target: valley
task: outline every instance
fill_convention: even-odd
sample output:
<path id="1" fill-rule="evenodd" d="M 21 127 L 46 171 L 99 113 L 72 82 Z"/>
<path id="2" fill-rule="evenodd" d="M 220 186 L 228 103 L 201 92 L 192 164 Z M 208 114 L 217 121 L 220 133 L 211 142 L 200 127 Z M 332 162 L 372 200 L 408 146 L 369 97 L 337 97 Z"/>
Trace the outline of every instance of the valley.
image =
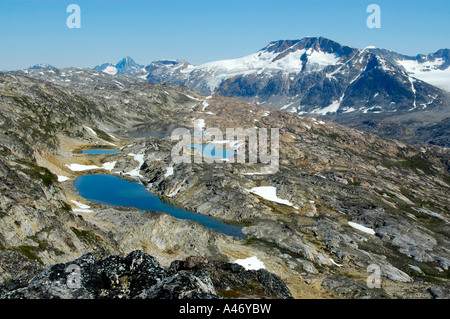
<path id="1" fill-rule="evenodd" d="M 57 70 L 53 79 L 37 79 L 24 74 L 0 73 L 0 144 L 1 193 L 0 202 L 0 289 L 5 293 L 26 287 L 34 276 L 50 265 L 69 262 L 89 253 L 99 258 L 110 255 L 127 256 L 137 249 L 153 256 L 165 267 L 191 256 L 201 256 L 215 262 L 240 263 L 244 260 L 256 260 L 285 283 L 294 298 L 431 298 L 435 295 L 446 296 L 449 288 L 449 154 L 447 148 L 430 144 L 412 145 L 314 117 L 306 117 L 221 95 L 206 96 L 175 84 L 147 82 L 128 75 L 110 75 L 92 70 L 72 70 L 71 84 L 59 83 L 63 71 Z M 200 118 L 205 128 L 217 128 L 224 132 L 230 127 L 280 129 L 280 168 L 273 174 L 261 174 L 261 163 L 173 163 L 171 151 L 176 142 L 170 139 L 170 131 L 180 127 L 195 130 L 194 123 Z M 213 230 L 195 221 L 177 218 L 167 213 L 105 204 L 83 198 L 74 184 L 75 180 L 92 174 L 109 176 L 139 184 L 144 191 L 157 196 L 165 203 L 239 228 L 245 236 L 231 236 Z M 381 271 L 381 287 L 372 289 L 367 286 L 369 265 L 376 265 Z M 232 285 L 224 296 L 244 297 L 250 293 Z M 90 155 L 82 151 L 114 148 L 118 153 Z M 228 149 L 236 151 L 236 145 L 228 145 Z M 254 292 L 252 298 L 263 297 Z"/>

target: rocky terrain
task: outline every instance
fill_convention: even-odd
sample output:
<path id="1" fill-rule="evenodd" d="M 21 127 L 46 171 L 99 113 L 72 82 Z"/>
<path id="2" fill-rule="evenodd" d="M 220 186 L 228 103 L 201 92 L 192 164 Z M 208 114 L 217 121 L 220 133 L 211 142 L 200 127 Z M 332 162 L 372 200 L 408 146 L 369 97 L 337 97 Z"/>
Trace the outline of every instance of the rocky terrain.
<path id="1" fill-rule="evenodd" d="M 34 278 L 26 287 L 16 289 L 1 297 L 7 299 L 48 299 L 52 298 L 75 299 L 109 299 L 113 298 L 128 299 L 214 299 L 226 297 L 259 298 L 271 298 L 284 299 L 292 297 L 286 285 L 276 276 L 262 269 L 257 271 L 251 270 L 246 270 L 240 265 L 222 262 L 209 262 L 206 258 L 193 256 L 189 256 L 183 261 L 176 260 L 167 268 L 162 267 L 155 258 L 141 251 L 134 251 L 125 257 L 111 255 L 97 261 L 92 254 L 86 254 L 75 260 L 65 264 L 57 264 L 46 269 Z M 76 269 L 80 277 L 75 279 L 72 269 Z"/>
<path id="2" fill-rule="evenodd" d="M 103 73 L 94 87 L 84 84 L 83 80 L 61 83 L 61 76 L 55 76 L 55 81 L 45 81 L 18 75 L 0 73 L 0 170 L 0 285 L 4 297 L 117 297 L 136 298 L 194 296 L 302 298 L 447 298 L 449 293 L 449 148 L 437 146 L 414 146 L 317 118 L 305 117 L 222 96 L 204 97 L 186 88 L 170 84 L 153 84 L 142 81 L 117 85 L 118 77 Z M 171 151 L 176 142 L 169 139 L 172 128 L 183 127 L 193 130 L 196 120 L 203 120 L 205 131 L 209 128 L 280 128 L 280 168 L 271 174 L 262 174 L 262 163 L 172 163 Z M 97 173 L 113 174 L 145 185 L 147 189 L 169 203 L 243 227 L 246 238 L 231 237 L 214 231 L 193 221 L 177 219 L 167 213 L 153 212 L 89 202 L 80 197 L 72 182 L 79 175 Z M 59 289 L 68 276 L 60 271 L 72 262 L 89 268 L 78 296 Z M 129 288 L 133 279 L 140 275 L 131 269 L 129 260 L 145 255 L 145 267 L 161 274 L 160 284 L 148 281 L 151 275 L 142 273 L 144 284 L 132 293 Z M 194 270 L 181 270 L 179 261 L 189 256 L 201 256 L 210 261 Z M 247 272 L 233 263 L 255 257 L 263 263 L 265 270 Z M 90 148 L 120 148 L 121 152 L 109 155 L 87 156 L 79 151 Z M 370 266 L 380 270 L 380 287 L 369 288 L 366 281 L 371 276 Z M 261 187 L 274 188 L 281 203 L 255 193 Z M 79 171 L 70 169 L 72 164 L 91 165 L 92 169 Z M 231 150 L 245 146 L 222 140 L 223 145 Z M 241 280 L 230 290 L 226 284 L 232 281 L 237 272 Z M 108 266 L 108 260 L 118 260 L 125 270 Z M 110 273 L 117 281 L 109 287 L 105 279 Z M 247 285 L 256 285 L 250 293 Z M 137 250 L 147 253 L 129 254 Z"/>
<path id="3" fill-rule="evenodd" d="M 124 74 L 118 74 L 113 78 L 107 73 L 89 69 L 81 68 L 69 68 L 59 69 L 52 67 L 39 68 L 34 67 L 28 69 L 9 72 L 11 74 L 21 76 L 25 76 L 53 83 L 61 86 L 70 87 L 79 87 L 87 89 L 101 90 L 106 89 L 121 89 L 128 85 L 134 83 L 143 82 L 145 81 L 140 78 Z"/>

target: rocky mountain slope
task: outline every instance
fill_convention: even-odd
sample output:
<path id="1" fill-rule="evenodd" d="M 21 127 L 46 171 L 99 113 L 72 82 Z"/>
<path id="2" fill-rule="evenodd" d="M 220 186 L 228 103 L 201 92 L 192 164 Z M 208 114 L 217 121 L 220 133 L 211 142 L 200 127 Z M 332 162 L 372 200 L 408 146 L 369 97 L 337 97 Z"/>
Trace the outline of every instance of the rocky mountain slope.
<path id="1" fill-rule="evenodd" d="M 102 90 L 97 99 L 94 88 L 87 99 L 80 95 L 80 91 L 29 78 L 0 74 L 0 90 L 2 114 L 0 139 L 1 145 L 0 167 L 2 171 L 1 177 L 0 218 L 0 290 L 7 294 L 6 298 L 100 297 L 109 298 L 116 296 L 115 292 L 105 293 L 102 285 L 84 294 L 69 289 L 64 281 L 62 285 L 68 289 L 65 295 L 56 286 L 53 275 L 44 279 L 38 276 L 43 267 L 77 258 L 82 254 L 93 253 L 75 261 L 102 257 L 115 253 L 126 254 L 140 246 L 139 242 L 135 243 L 137 225 L 146 226 L 158 224 L 161 229 L 152 232 L 155 236 L 170 237 L 177 245 L 176 255 L 172 252 L 170 260 L 196 252 L 202 252 L 210 257 L 214 256 L 212 249 L 207 252 L 208 240 L 202 242 L 193 250 L 189 243 L 175 234 L 169 235 L 168 228 L 181 235 L 196 233 L 199 241 L 203 231 L 207 237 L 209 232 L 196 223 L 185 223 L 165 214 L 155 213 L 142 216 L 142 212 L 108 208 L 103 220 L 97 216 L 95 222 L 74 207 L 72 198 L 78 196 L 70 182 L 63 184 L 60 179 L 61 175 L 75 174 L 63 164 L 74 156 L 73 149 L 85 146 L 113 147 L 130 140 L 122 140 L 110 133 L 112 126 L 116 130 L 133 128 L 135 124 L 168 123 L 174 114 L 183 114 L 183 107 L 190 111 L 195 101 L 184 93 L 196 94 L 183 88 L 170 85 L 144 85 L 144 89 L 136 87 L 129 94 L 133 101 L 117 100 L 116 89 L 111 87 L 109 98 Z M 236 289 L 240 289 L 232 296 L 263 297 L 289 297 L 290 293 L 281 280 L 267 272 L 262 271 L 251 273 L 234 264 L 213 266 L 215 275 L 228 277 L 229 286 L 224 286 L 223 282 L 215 288 L 211 286 L 205 292 L 203 282 L 192 275 L 177 275 L 164 269 L 156 262 L 155 269 L 168 277 L 166 286 L 158 288 L 163 295 L 149 295 L 144 298 L 209 296 L 216 297 L 221 287 L 231 294 Z M 134 222 L 112 235 L 111 224 L 104 228 L 114 214 L 118 215 L 135 214 Z M 153 279 L 154 272 L 140 269 L 133 273 L 138 281 L 143 275 Z M 100 271 L 89 268 L 90 274 L 86 273 L 88 283 L 102 275 Z M 248 290 L 245 280 L 251 281 L 251 286 L 260 281 L 258 292 Z M 273 279 L 281 294 L 267 286 Z M 165 289 L 170 286 L 175 290 L 170 297 Z M 196 287 L 201 290 L 190 292 L 183 293 L 188 289 Z M 122 108 L 122 103 L 129 104 L 129 110 Z M 142 293 L 151 294 L 143 289 L 148 286 L 142 286 Z M 42 288 L 41 294 L 37 293 L 36 287 Z M 127 238 L 121 239 L 123 229 Z M 191 281 L 194 286 L 190 287 L 186 281 Z M 223 262 L 229 259 L 220 255 Z M 126 99 L 127 93 L 119 93 Z M 34 279 L 28 288 L 24 288 Z"/>
<path id="2" fill-rule="evenodd" d="M 116 87 L 103 84 L 118 81 L 117 77 L 103 73 L 97 86 L 90 86 L 78 81 L 63 83 L 44 81 L 23 76 L 0 73 L 0 143 L 2 148 L 0 162 L 3 172 L 0 179 L 0 284 L 3 291 L 11 296 L 28 296 L 39 285 L 62 284 L 48 281 L 48 275 L 62 267 L 50 268 L 30 282 L 44 268 L 54 264 L 68 263 L 88 253 L 94 253 L 80 258 L 95 266 L 92 279 L 104 270 L 96 266 L 108 255 L 125 256 L 136 250 L 141 250 L 155 257 L 167 270 L 174 260 L 183 260 L 188 256 L 204 256 L 219 272 L 219 262 L 231 263 L 248 258 L 258 258 L 265 268 L 285 282 L 293 297 L 334 298 L 427 298 L 448 296 L 449 289 L 449 149 L 436 146 L 418 147 L 353 129 L 328 121 L 305 117 L 226 97 L 204 97 L 186 88 L 170 84 L 153 84 L 142 81 Z M 169 138 L 172 128 L 183 127 L 194 130 L 195 120 L 202 120 L 204 130 L 211 128 L 279 128 L 280 132 L 280 168 L 273 174 L 262 174 L 262 163 L 174 163 L 170 155 L 175 142 Z M 71 180 L 79 175 L 102 172 L 143 183 L 149 191 L 172 204 L 240 226 L 248 238 L 235 238 L 214 231 L 195 222 L 178 219 L 166 213 L 142 211 L 88 202 L 79 196 Z M 120 153 L 90 157 L 79 153 L 83 148 L 122 148 Z M 380 268 L 381 288 L 368 288 L 366 282 L 370 265 Z M 129 297 L 120 280 L 116 291 L 102 290 L 103 284 L 86 292 L 93 296 L 123 294 Z M 88 171 L 73 171 L 69 164 L 92 165 L 98 168 Z M 257 192 L 262 189 L 274 190 L 278 201 Z M 248 296 L 247 292 L 234 288 L 229 296 Z M 222 140 L 222 145 L 236 151 L 236 142 Z M 82 209 L 73 202 L 86 204 L 90 209 Z M 253 282 L 254 273 L 244 273 Z M 139 173 L 133 176 L 125 174 L 133 170 Z"/>
<path id="3" fill-rule="evenodd" d="M 244 127 L 250 123 L 259 127 L 281 126 L 280 170 L 273 175 L 260 175 L 261 166 L 232 164 L 191 164 L 173 165 L 173 175 L 167 178 L 164 173 L 170 164 L 170 155 L 161 151 L 164 147 L 157 146 L 158 152 L 149 151 L 155 146 L 144 146 L 146 161 L 141 168 L 151 190 L 194 211 L 220 218 L 239 221 L 247 226 L 243 230 L 252 239 L 259 240 L 269 246 L 274 245 L 294 257 L 287 260 L 301 262 L 304 271 L 319 272 L 322 267 L 349 267 L 348 272 L 359 272 L 373 263 L 378 264 L 387 278 L 396 282 L 410 282 L 417 278 L 416 265 L 429 274 L 444 275 L 448 260 L 448 150 L 438 148 L 415 148 L 399 142 L 382 139 L 329 122 L 297 117 L 278 111 L 261 110 L 260 106 L 252 105 L 237 113 L 237 104 L 244 109 L 244 103 L 216 96 L 205 101 L 208 105 L 201 115 L 204 103 L 199 101 L 197 111 L 205 120 L 205 128 L 217 127 L 225 131 L 231 124 Z M 279 198 L 286 200 L 293 205 L 281 205 L 250 192 L 256 187 L 274 187 Z M 369 235 L 355 229 L 359 224 L 367 228 Z"/>
<path id="4" fill-rule="evenodd" d="M 10 74 L 29 77 L 53 83 L 61 86 L 70 87 L 78 87 L 98 90 L 107 89 L 120 89 L 130 84 L 142 82 L 142 80 L 138 78 L 129 75 L 119 74 L 112 78 L 108 73 L 81 68 L 75 68 L 53 69 L 51 68 L 39 69 L 34 68 L 10 72 Z"/>

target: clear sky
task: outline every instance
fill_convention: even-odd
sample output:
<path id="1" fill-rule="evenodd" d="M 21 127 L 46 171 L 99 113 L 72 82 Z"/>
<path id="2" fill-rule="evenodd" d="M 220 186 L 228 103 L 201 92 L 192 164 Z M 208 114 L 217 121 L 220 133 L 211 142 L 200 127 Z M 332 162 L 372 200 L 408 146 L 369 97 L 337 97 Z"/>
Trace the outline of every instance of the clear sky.
<path id="1" fill-rule="evenodd" d="M 409 55 L 434 52 L 441 48 L 450 48 L 450 0 L 242 0 L 52 0 L 0 0 L 0 70 L 11 70 L 25 68 L 38 63 L 48 63 L 58 67 L 78 66 L 90 67 L 107 62 L 115 63 L 125 56 L 130 56 L 138 63 L 146 65 L 157 59 L 183 59 L 195 64 L 199 64 L 216 60 L 241 57 L 257 51 L 272 41 L 283 39 L 300 39 L 306 36 L 323 36 L 344 44 L 359 48 L 372 45 Z M 70 14 L 65 11 L 70 3 L 78 4 L 81 9 L 81 29 L 68 29 L 66 19 Z M 381 29 L 368 29 L 366 19 L 371 14 L 366 12 L 367 6 L 373 3 L 381 7 Z"/>

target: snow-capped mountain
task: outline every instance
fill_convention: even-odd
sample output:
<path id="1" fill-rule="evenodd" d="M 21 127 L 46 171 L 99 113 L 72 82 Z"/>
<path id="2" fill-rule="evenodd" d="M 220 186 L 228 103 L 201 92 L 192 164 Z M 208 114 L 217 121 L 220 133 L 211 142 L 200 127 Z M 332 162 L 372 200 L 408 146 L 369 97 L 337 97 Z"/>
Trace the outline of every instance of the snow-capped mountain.
<path id="1" fill-rule="evenodd" d="M 419 55 L 415 58 L 405 57 L 396 61 L 397 64 L 401 66 L 412 76 L 421 80 L 429 83 L 449 92 L 450 92 L 450 49 L 442 49 L 433 54 L 426 55 Z"/>
<path id="2" fill-rule="evenodd" d="M 147 78 L 151 83 L 164 81 L 186 86 L 206 95 L 216 93 L 222 95 L 236 97 L 301 114 L 329 115 L 339 113 L 395 112 L 399 110 L 409 110 L 417 108 L 424 108 L 439 104 L 444 96 L 442 91 L 430 85 L 426 81 L 436 85 L 439 80 L 450 82 L 444 75 L 449 73 L 448 59 L 428 56 L 412 60 L 397 54 L 395 58 L 390 58 L 380 50 L 370 48 L 358 49 L 342 45 L 329 39 L 308 37 L 301 40 L 284 40 L 272 42 L 260 51 L 242 58 L 218 61 L 195 66 L 185 61 L 156 61 L 146 67 L 148 74 Z"/>
<path id="3" fill-rule="evenodd" d="M 220 89 L 223 81 L 240 76 L 275 76 L 280 74 L 289 75 L 300 73 L 309 73 L 322 70 L 328 66 L 336 64 L 340 59 L 342 55 L 348 54 L 352 49 L 347 47 L 343 47 L 336 43 L 330 44 L 327 50 L 323 50 L 314 43 L 313 38 L 308 38 L 307 41 L 279 41 L 273 42 L 261 50 L 253 54 L 238 59 L 224 60 L 207 63 L 198 66 L 194 66 L 185 61 L 174 61 L 166 60 L 154 62 L 145 68 L 149 71 L 148 80 L 153 81 L 166 77 L 172 81 L 185 82 L 190 87 L 194 87 L 203 93 L 208 94 L 213 93 Z"/>
<path id="4" fill-rule="evenodd" d="M 322 37 L 308 37 L 301 40 L 282 40 L 272 42 L 257 52 L 241 58 L 211 62 L 196 66 L 182 60 L 169 60 L 155 61 L 145 68 L 148 73 L 147 78 L 148 82 L 167 82 L 186 86 L 204 95 L 215 94 L 243 99 L 301 115 L 326 118 L 348 125 L 378 133 L 384 136 L 415 142 L 425 141 L 446 145 L 450 143 L 450 135 L 444 131 L 448 129 L 449 94 L 444 90 L 450 86 L 448 50 L 441 50 L 433 54 L 410 57 L 386 50 L 369 47 L 362 49 L 353 48 Z"/>
<path id="5" fill-rule="evenodd" d="M 96 71 L 101 71 L 108 74 L 112 75 L 121 74 L 129 74 L 137 76 L 141 76 L 146 75 L 145 71 L 144 66 L 136 63 L 133 59 L 129 57 L 125 57 L 116 64 L 114 65 L 110 63 L 106 63 L 97 66 L 92 69 Z"/>

